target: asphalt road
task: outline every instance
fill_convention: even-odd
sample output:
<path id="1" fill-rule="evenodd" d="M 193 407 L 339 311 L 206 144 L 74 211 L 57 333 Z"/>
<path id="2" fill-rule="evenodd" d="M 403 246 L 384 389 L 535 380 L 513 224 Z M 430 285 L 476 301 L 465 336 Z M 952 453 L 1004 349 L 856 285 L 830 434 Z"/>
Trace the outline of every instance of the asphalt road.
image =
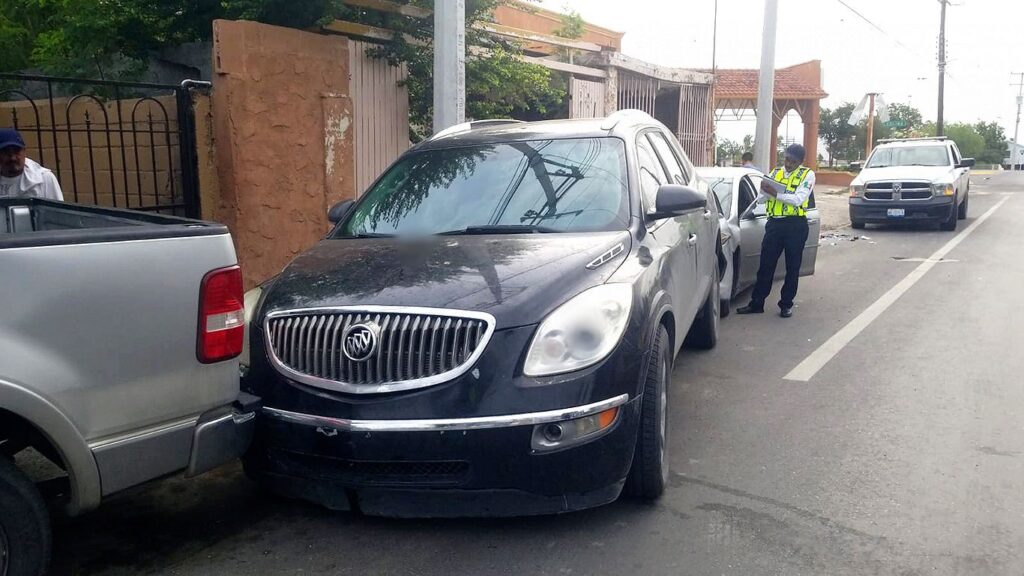
<path id="1" fill-rule="evenodd" d="M 626 502 L 566 516 L 490 521 L 402 521 L 367 518 L 262 496 L 233 465 L 191 481 L 171 478 L 114 501 L 90 516 L 57 523 L 55 574 L 371 574 L 376 575 L 709 574 L 1024 574 L 1024 343 L 1023 257 L 1024 176 L 974 176 L 969 219 L 955 234 L 936 230 L 872 229 L 855 233 L 868 238 L 824 241 L 815 276 L 802 282 L 795 318 L 729 316 L 723 323 L 719 348 L 707 353 L 684 352 L 678 359 L 670 392 L 672 486 L 660 503 L 650 506 Z M 918 279 L 863 328 L 806 382 L 783 378 L 830 338 L 904 280 L 916 275 Z M 1000 202 L 1005 202 L 921 276 L 920 263 Z"/>

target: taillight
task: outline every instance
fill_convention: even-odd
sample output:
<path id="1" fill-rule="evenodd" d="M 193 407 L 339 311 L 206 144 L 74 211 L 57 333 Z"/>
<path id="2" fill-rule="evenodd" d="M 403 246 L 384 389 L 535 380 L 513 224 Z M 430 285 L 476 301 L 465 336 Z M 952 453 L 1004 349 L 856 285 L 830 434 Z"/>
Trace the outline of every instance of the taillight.
<path id="1" fill-rule="evenodd" d="M 211 271 L 203 278 L 200 289 L 199 322 L 197 353 L 198 360 L 202 363 L 212 363 L 230 359 L 239 355 L 242 350 L 245 326 L 243 287 L 241 272 L 238 265 Z"/>

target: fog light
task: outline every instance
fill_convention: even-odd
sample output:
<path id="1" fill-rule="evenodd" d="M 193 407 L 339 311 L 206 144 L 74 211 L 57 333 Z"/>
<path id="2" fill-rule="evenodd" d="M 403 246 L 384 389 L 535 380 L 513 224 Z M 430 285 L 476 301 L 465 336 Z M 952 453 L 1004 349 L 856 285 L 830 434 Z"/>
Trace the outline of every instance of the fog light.
<path id="1" fill-rule="evenodd" d="M 558 450 L 590 439 L 609 429 L 616 422 L 619 409 L 615 407 L 602 412 L 571 420 L 561 422 L 536 425 L 532 434 L 531 446 L 534 451 L 540 452 Z"/>

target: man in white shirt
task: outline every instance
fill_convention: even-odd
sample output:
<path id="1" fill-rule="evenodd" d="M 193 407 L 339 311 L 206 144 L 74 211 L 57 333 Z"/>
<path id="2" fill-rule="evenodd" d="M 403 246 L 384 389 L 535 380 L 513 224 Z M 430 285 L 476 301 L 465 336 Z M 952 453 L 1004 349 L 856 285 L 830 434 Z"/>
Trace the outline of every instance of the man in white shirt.
<path id="1" fill-rule="evenodd" d="M 782 318 L 791 318 L 794 301 L 797 291 L 803 252 L 809 233 L 806 212 L 809 208 L 815 182 L 815 175 L 813 171 L 802 165 L 805 155 L 804 147 L 796 143 L 786 148 L 784 155 L 784 167 L 778 167 L 762 180 L 760 193 L 756 202 L 766 204 L 767 221 L 762 246 L 757 278 L 749 305 L 737 309 L 737 314 L 763 313 L 765 300 L 770 293 L 779 257 L 785 252 L 786 272 L 779 303 Z"/>
<path id="2" fill-rule="evenodd" d="M 18 131 L 13 129 L 0 129 L 0 198 L 26 198 L 30 197 L 63 201 L 63 195 L 56 177 L 51 171 L 26 156 L 25 143 Z"/>
<path id="3" fill-rule="evenodd" d="M 748 151 L 743 153 L 741 158 L 742 162 L 741 167 L 754 170 L 761 171 L 753 162 L 753 153 Z"/>

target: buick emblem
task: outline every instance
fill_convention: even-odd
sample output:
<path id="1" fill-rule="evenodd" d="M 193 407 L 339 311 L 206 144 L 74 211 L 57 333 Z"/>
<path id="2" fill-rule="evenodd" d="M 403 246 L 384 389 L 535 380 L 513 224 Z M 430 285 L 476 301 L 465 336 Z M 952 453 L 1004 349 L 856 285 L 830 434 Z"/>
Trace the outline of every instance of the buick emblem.
<path id="1" fill-rule="evenodd" d="M 353 325 L 346 329 L 343 335 L 343 351 L 346 357 L 355 362 L 360 362 L 370 359 L 375 353 L 377 348 L 380 329 L 376 323 L 370 322 L 366 322 Z"/>
<path id="2" fill-rule="evenodd" d="M 900 182 L 894 182 L 892 185 L 892 191 L 897 193 L 901 191 L 902 187 L 902 183 Z"/>

